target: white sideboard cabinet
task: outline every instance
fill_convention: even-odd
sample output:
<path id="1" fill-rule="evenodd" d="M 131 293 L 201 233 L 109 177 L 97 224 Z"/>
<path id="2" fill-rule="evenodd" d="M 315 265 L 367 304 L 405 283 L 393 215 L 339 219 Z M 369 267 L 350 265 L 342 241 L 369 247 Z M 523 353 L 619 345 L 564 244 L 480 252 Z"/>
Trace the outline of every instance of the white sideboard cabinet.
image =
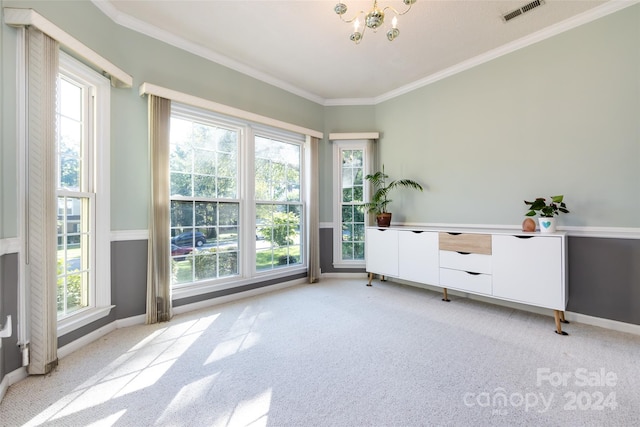
<path id="1" fill-rule="evenodd" d="M 434 232 L 415 230 L 408 231 L 399 231 L 399 274 L 403 279 L 418 283 L 427 284 L 437 283 L 439 278 L 438 257 L 438 234 Z"/>
<path id="2" fill-rule="evenodd" d="M 365 250 L 367 270 L 370 279 L 368 285 L 370 285 L 374 273 L 386 277 L 394 277 L 422 284 L 437 284 L 439 279 L 438 252 L 438 237 L 437 232 L 418 230 L 400 230 L 392 228 L 367 228 Z"/>
<path id="3" fill-rule="evenodd" d="M 493 295 L 497 297 L 525 303 L 551 309 L 564 311 L 568 299 L 564 269 L 565 263 L 564 236 L 553 236 L 547 237 L 515 235 L 493 235 Z"/>
<path id="4" fill-rule="evenodd" d="M 369 287 L 374 274 L 442 287 L 444 295 L 443 300 L 448 301 L 447 289 L 451 289 L 554 310 L 556 329 L 557 334 L 567 335 L 562 331 L 561 323 L 566 323 L 564 313 L 568 300 L 568 285 L 566 277 L 566 233 L 532 233 L 506 230 L 423 228 L 395 227 L 387 228 L 368 227 L 366 233 L 366 269 L 369 274 Z"/>
<path id="5" fill-rule="evenodd" d="M 399 277 L 399 249 L 398 230 L 390 228 L 367 228 L 365 238 L 365 253 L 367 272 L 384 276 Z"/>

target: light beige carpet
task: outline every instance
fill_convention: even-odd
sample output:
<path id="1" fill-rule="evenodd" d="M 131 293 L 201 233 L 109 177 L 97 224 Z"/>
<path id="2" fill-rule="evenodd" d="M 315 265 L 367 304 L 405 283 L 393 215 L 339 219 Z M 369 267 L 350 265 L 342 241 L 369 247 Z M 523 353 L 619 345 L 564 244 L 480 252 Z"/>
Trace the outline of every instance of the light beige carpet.
<path id="1" fill-rule="evenodd" d="M 5 426 L 372 426 L 466 425 L 640 426 L 640 337 L 576 323 L 564 326 L 569 336 L 555 335 L 553 318 L 452 296 L 450 303 L 441 302 L 439 293 L 375 280 L 373 288 L 364 286 L 365 280 L 325 279 L 315 285 L 302 285 L 175 317 L 170 323 L 120 329 L 62 359 L 55 373 L 42 377 L 31 377 L 10 387 L 0 406 L 0 425 Z"/>

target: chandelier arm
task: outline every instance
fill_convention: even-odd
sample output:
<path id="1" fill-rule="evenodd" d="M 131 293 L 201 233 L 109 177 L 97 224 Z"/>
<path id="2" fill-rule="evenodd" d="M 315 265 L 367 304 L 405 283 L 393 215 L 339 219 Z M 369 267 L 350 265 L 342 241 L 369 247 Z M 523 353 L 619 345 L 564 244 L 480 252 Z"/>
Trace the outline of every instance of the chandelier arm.
<path id="1" fill-rule="evenodd" d="M 346 19 L 340 14 L 338 15 L 343 22 L 347 23 L 351 23 L 357 19 L 360 15 L 364 15 L 364 10 L 362 10 L 358 12 L 350 19 Z"/>
<path id="2" fill-rule="evenodd" d="M 414 3 L 410 3 L 408 6 L 408 7 L 404 12 L 400 12 L 392 6 L 387 6 L 383 8 L 383 12 L 385 12 L 389 9 L 393 11 L 397 16 L 401 16 L 409 12 L 411 9 Z"/>

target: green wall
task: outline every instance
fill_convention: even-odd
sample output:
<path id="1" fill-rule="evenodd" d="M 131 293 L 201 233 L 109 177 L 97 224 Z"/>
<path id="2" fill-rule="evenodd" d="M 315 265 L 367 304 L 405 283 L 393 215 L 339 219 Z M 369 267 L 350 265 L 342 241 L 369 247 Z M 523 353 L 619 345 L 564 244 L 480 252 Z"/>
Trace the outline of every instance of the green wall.
<path id="1" fill-rule="evenodd" d="M 40 14 L 134 77 L 133 87 L 129 89 L 112 89 L 111 132 L 111 230 L 138 230 L 147 228 L 149 196 L 146 98 L 138 95 L 139 84 L 147 82 L 197 96 L 244 110 L 315 130 L 322 130 L 324 111 L 322 106 L 159 41 L 117 25 L 89 1 L 17 1 L 1 0 L 0 5 L 6 7 L 33 8 Z M 2 195 L 4 223 L 0 237 L 16 237 L 15 146 L 14 127 L 15 95 L 3 93 L 2 105 L 3 127 L 2 133 L 3 177 Z M 2 29 L 3 36 L 2 69 L 10 70 L 11 76 L 3 74 L 2 89 L 10 91 L 14 84 L 16 30 L 3 24 Z"/>
<path id="2" fill-rule="evenodd" d="M 595 21 L 378 105 L 376 109 L 376 125 L 384 133 L 379 143 L 379 153 L 389 175 L 420 179 L 429 189 L 423 194 L 409 193 L 395 197 L 391 207 L 399 221 L 426 223 L 489 224 L 521 224 L 525 210 L 523 199 L 563 194 L 572 213 L 561 217 L 560 225 L 604 227 L 640 227 L 640 28 L 640 6 L 636 5 Z"/>
<path id="3" fill-rule="evenodd" d="M 319 153 L 320 155 L 320 167 L 319 176 L 321 184 L 320 189 L 320 222 L 331 222 L 333 218 L 333 147 L 332 142 L 328 140 L 330 133 L 368 132 L 377 131 L 375 120 L 375 106 L 333 106 L 331 107 L 326 107 L 324 113 L 324 126 L 325 138 L 320 147 Z"/>
<path id="4" fill-rule="evenodd" d="M 425 193 L 397 193 L 391 206 L 397 222 L 519 225 L 525 211 L 522 199 L 564 194 L 572 213 L 561 218 L 561 225 L 623 227 L 640 227 L 640 129 L 640 5 L 636 5 L 404 95 L 373 106 L 322 106 L 115 24 L 88 1 L 0 1 L 1 7 L 31 7 L 133 76 L 133 89 L 112 89 L 112 143 L 111 154 L 112 230 L 138 230 L 147 228 L 148 188 L 146 99 L 138 95 L 138 86 L 145 81 L 273 118 L 325 132 L 320 149 L 320 222 L 332 222 L 332 146 L 327 137 L 330 132 L 381 131 L 378 156 L 392 177 L 408 177 L 420 180 L 428 187 Z M 2 152 L 0 238 L 17 236 L 15 116 L 15 29 L 2 24 Z"/>

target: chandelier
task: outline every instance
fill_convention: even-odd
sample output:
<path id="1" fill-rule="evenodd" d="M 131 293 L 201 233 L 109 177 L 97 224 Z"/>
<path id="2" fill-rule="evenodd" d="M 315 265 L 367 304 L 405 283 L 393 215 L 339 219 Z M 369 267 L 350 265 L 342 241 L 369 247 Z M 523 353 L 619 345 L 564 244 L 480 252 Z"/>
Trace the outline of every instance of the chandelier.
<path id="1" fill-rule="evenodd" d="M 397 16 L 406 14 L 417 0 L 402 0 L 405 5 L 409 7 L 401 13 L 391 6 L 387 6 L 382 9 L 378 8 L 378 1 L 374 0 L 372 8 L 365 14 L 364 10 L 358 11 L 353 18 L 345 20 L 344 15 L 347 11 L 347 6 L 341 2 L 337 3 L 334 9 L 335 13 L 339 15 L 340 19 L 345 22 L 354 24 L 354 30 L 349 39 L 358 45 L 363 37 L 366 29 L 369 28 L 375 31 L 384 24 L 385 14 L 388 10 L 393 11 L 394 15 L 392 22 L 392 28 L 388 30 L 386 34 L 389 41 L 393 41 L 398 37 L 399 33 L 397 26 Z M 361 29 L 359 17 L 364 14 L 364 24 Z"/>

